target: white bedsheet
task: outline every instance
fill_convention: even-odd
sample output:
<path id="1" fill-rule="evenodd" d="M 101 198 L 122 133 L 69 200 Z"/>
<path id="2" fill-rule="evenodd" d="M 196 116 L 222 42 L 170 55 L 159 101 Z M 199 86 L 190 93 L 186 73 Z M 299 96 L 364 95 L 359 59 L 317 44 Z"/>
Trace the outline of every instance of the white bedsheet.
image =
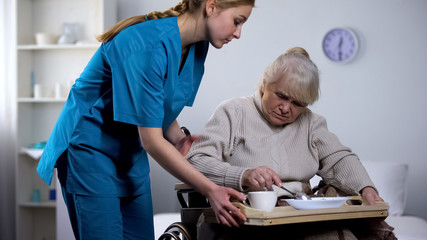
<path id="1" fill-rule="evenodd" d="M 161 236 L 169 225 L 176 222 L 181 222 L 181 218 L 180 213 L 159 213 L 154 215 L 154 220 L 155 238 L 156 240 Z"/>

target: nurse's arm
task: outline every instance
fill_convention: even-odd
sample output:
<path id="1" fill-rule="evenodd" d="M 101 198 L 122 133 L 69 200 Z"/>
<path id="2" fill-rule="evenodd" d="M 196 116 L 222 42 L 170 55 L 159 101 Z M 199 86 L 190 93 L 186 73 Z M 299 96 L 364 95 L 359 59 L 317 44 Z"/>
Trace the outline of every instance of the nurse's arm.
<path id="1" fill-rule="evenodd" d="M 186 137 L 185 133 L 181 131 L 180 127 L 176 120 L 169 126 L 165 133 L 165 138 L 174 145 L 175 145 Z"/>
<path id="2" fill-rule="evenodd" d="M 242 201 L 244 200 L 243 194 L 233 189 L 217 185 L 211 181 L 191 165 L 169 141 L 164 138 L 161 128 L 156 128 L 138 127 L 139 135 L 144 149 L 167 171 L 177 178 L 193 187 L 196 190 L 208 198 L 212 208 L 214 211 L 218 222 L 230 226 L 239 226 L 238 221 L 246 221 L 245 217 L 235 206 L 231 204 L 230 199 L 232 197 Z"/>

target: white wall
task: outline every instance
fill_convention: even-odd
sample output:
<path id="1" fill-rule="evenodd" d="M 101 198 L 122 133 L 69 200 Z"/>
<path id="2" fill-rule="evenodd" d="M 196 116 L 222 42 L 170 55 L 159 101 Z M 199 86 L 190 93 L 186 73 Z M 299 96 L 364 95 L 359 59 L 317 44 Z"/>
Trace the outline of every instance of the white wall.
<path id="1" fill-rule="evenodd" d="M 427 209 L 423 206 L 427 195 L 427 173 L 427 148 L 425 144 L 427 109 L 427 0 L 361 0 L 357 1 L 341 0 L 258 0 L 249 21 L 244 25 L 241 40 L 235 40 L 221 50 L 211 48 L 206 65 L 206 73 L 193 108 L 186 109 L 179 118 L 181 125 L 185 125 L 194 133 L 199 132 L 218 104 L 225 99 L 252 94 L 266 66 L 287 49 L 294 46 L 302 46 L 308 51 L 321 72 L 321 99 L 311 108 L 327 118 L 329 128 L 348 146 L 364 160 L 405 162 L 409 164 L 409 195 L 406 212 L 412 214 L 427 218 Z M 347 65 L 336 65 L 328 61 L 322 53 L 321 46 L 322 37 L 330 28 L 347 25 L 359 35 L 360 51 L 356 59 Z M 176 208 L 176 199 L 173 184 L 175 180 L 155 166 L 152 174 L 154 206 L 157 212 L 168 211 Z M 155 10 L 164 10 L 176 4 L 178 0 L 164 0 L 150 1 L 128 0 L 122 2 L 118 10 L 119 19 Z M 163 198 L 165 181 L 171 190 L 169 198 Z M 159 183 L 163 184 L 161 189 L 156 187 Z"/>

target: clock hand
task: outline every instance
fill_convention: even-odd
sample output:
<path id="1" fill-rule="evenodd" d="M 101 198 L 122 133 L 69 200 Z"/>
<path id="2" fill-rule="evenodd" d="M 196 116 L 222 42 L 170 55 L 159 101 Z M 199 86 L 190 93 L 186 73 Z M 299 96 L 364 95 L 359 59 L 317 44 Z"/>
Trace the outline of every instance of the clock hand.
<path id="1" fill-rule="evenodd" d="M 341 50 L 343 42 L 343 37 L 340 37 L 340 40 L 338 44 L 338 49 L 339 47 L 338 51 L 338 55 L 340 62 L 342 59 L 342 52 Z"/>

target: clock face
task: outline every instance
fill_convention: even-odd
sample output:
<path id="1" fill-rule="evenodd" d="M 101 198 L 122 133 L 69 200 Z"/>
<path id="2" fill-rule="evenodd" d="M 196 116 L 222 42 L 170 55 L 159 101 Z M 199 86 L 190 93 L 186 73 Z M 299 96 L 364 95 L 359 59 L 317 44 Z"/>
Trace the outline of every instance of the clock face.
<path id="1" fill-rule="evenodd" d="M 322 44 L 323 50 L 328 59 L 332 60 L 333 62 L 344 63 L 351 61 L 355 56 L 357 52 L 358 48 L 358 42 L 356 36 L 350 29 L 344 28 L 334 28 L 327 33 L 324 38 Z"/>

